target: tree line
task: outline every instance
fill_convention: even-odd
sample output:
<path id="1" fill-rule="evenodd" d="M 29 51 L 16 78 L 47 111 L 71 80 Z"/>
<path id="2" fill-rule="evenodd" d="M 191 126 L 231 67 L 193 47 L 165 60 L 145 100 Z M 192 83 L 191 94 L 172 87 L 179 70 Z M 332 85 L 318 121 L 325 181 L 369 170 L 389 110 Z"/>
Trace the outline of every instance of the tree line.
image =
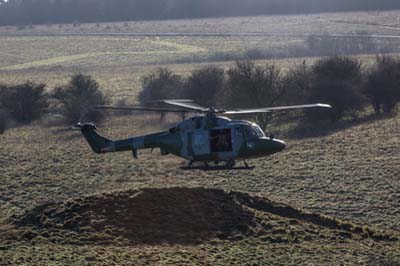
<path id="1" fill-rule="evenodd" d="M 103 105 L 109 102 L 108 96 L 104 95 L 97 81 L 93 79 L 90 75 L 78 74 L 74 74 L 67 84 L 54 88 L 50 93 L 46 89 L 46 85 L 42 83 L 37 83 L 30 81 L 14 85 L 0 84 L 0 133 L 3 133 L 7 128 L 22 125 L 29 124 L 41 118 L 46 115 L 59 117 L 65 124 L 73 125 L 79 121 L 92 121 L 99 122 L 105 117 L 103 113 L 92 108 L 97 105 Z"/>
<path id="2" fill-rule="evenodd" d="M 181 76 L 172 72 L 167 68 L 161 68 L 143 78 L 142 83 L 142 90 L 139 95 L 139 100 L 143 105 L 161 99 L 189 98 L 206 107 L 223 107 L 227 109 L 238 108 L 257 108 L 280 105 L 292 105 L 318 102 L 332 104 L 332 110 L 319 110 L 305 111 L 306 118 L 313 121 L 326 120 L 336 122 L 346 117 L 354 117 L 367 106 L 371 105 L 377 115 L 394 113 L 396 106 L 400 101 L 400 88 L 397 83 L 400 78 L 400 58 L 388 56 L 377 56 L 375 63 L 369 67 L 365 67 L 356 57 L 344 56 L 322 58 L 310 66 L 305 62 L 297 65 L 286 71 L 272 64 L 258 65 L 253 61 L 239 61 L 233 66 L 226 70 L 215 66 L 208 66 L 192 71 L 188 77 Z M 252 118 L 264 129 L 272 118 L 271 114 L 259 114 Z"/>
<path id="3" fill-rule="evenodd" d="M 165 0 L 161 1 L 157 0 L 10 0 L 6 1 L 0 0 L 0 25 L 19 25 L 85 22 L 104 22 L 115 21 L 148 20 L 212 17 L 276 14 L 285 14 L 363 10 L 384 10 L 400 8 L 400 2 L 396 0 L 383 0 L 379 1 L 373 0 L 245 0 Z"/>
<path id="4" fill-rule="evenodd" d="M 398 84 L 400 77 L 400 58 L 389 56 L 377 56 L 375 63 L 369 67 L 365 67 L 357 58 L 344 56 L 322 58 L 310 66 L 305 62 L 285 71 L 272 64 L 259 65 L 252 61 L 240 61 L 226 70 L 216 66 L 207 66 L 194 70 L 187 76 L 178 75 L 167 68 L 160 68 L 142 78 L 142 88 L 138 100 L 144 106 L 161 99 L 189 98 L 206 107 L 241 108 L 249 108 L 322 102 L 332 104 L 332 110 L 304 111 L 305 118 L 315 122 L 326 120 L 336 122 L 346 117 L 354 117 L 368 106 L 372 106 L 376 115 L 394 113 L 400 100 L 400 88 Z M 78 122 L 99 122 L 105 117 L 104 113 L 92 107 L 110 103 L 109 98 L 103 94 L 99 83 L 89 75 L 74 74 L 68 83 L 47 92 L 46 85 L 28 81 L 21 84 L 12 85 L 0 84 L 0 130 L 1 134 L 8 127 L 20 124 L 27 124 L 40 119 L 45 115 L 57 115 L 67 124 L 74 124 Z M 271 114 L 258 114 L 248 119 L 254 120 L 264 129 L 272 119 Z M 116 104 L 125 106 L 128 104 L 122 101 Z"/>

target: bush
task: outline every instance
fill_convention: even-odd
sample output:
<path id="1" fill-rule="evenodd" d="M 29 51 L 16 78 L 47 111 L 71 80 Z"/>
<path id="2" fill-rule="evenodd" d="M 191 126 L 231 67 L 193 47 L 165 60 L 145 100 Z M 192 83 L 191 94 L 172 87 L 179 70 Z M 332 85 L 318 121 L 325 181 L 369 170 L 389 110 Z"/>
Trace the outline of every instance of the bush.
<path id="1" fill-rule="evenodd" d="M 71 78 L 68 84 L 64 86 L 56 88 L 52 96 L 57 99 L 61 104 L 61 112 L 68 123 L 87 122 L 93 122 L 98 123 L 104 118 L 104 114 L 101 111 L 92 109 L 94 106 L 103 105 L 108 103 L 108 99 L 102 92 L 98 83 L 90 75 L 76 74 L 71 77 Z"/>
<path id="2" fill-rule="evenodd" d="M 329 112 L 330 117 L 333 122 L 340 120 L 345 114 L 355 115 L 355 111 L 362 108 L 363 98 L 360 85 L 363 77 L 362 74 L 361 64 L 358 60 L 351 57 L 332 57 L 319 60 L 312 68 L 312 80 L 309 95 L 309 102 L 321 102 L 331 104 L 333 108 Z M 321 118 L 321 113 L 326 114 L 326 111 L 313 111 L 307 112 L 308 116 L 314 119 Z"/>
<path id="3" fill-rule="evenodd" d="M 200 69 L 193 71 L 187 81 L 185 87 L 185 92 L 183 96 L 186 98 L 192 99 L 199 104 L 208 107 L 214 107 L 220 103 L 219 97 L 225 82 L 224 70 L 218 67 L 211 66 L 207 66 Z"/>
<path id="4" fill-rule="evenodd" d="M 364 88 L 364 92 L 367 97 L 371 103 L 374 109 L 376 114 L 385 113 L 391 113 L 394 111 L 397 104 L 400 100 L 400 90 L 399 86 L 400 74 L 400 59 L 386 56 L 377 57 L 376 61 L 374 65 L 367 74 L 366 82 Z"/>
<path id="5" fill-rule="evenodd" d="M 142 90 L 139 95 L 139 103 L 144 104 L 153 101 L 165 99 L 172 99 L 178 97 L 182 94 L 184 84 L 181 76 L 174 74 L 167 68 L 159 68 L 157 71 L 144 77 L 142 80 Z"/>
<path id="6" fill-rule="evenodd" d="M 30 123 L 35 120 L 40 118 L 46 112 L 48 105 L 48 98 L 45 92 L 45 85 L 32 82 L 29 81 L 22 84 L 14 85 L 9 86 L 5 85 L 0 86 L 0 104 L 6 111 L 10 113 L 11 117 L 16 121 L 20 123 L 26 124 Z"/>
<path id="7" fill-rule="evenodd" d="M 257 66 L 251 61 L 242 61 L 236 63 L 236 66 L 228 70 L 228 82 L 229 94 L 226 102 L 231 106 L 238 108 L 251 108 L 266 107 L 275 105 L 281 101 L 284 95 L 284 86 L 283 77 L 279 68 L 278 68 L 273 65 Z M 271 113 L 262 113 L 256 115 L 257 122 L 262 128 L 266 127 L 271 118 Z"/>
<path id="8" fill-rule="evenodd" d="M 286 89 L 285 99 L 284 100 L 285 104 L 303 104 L 307 103 L 309 95 L 313 77 L 312 72 L 312 68 L 306 64 L 305 60 L 303 63 L 292 68 L 289 71 L 285 77 L 284 81 Z"/>

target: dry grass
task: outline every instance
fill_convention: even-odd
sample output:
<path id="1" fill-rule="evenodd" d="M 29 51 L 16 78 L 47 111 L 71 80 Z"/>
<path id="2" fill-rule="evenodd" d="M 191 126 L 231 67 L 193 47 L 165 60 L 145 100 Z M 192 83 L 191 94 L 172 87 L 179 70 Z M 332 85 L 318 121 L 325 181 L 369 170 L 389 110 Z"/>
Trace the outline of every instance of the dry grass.
<path id="1" fill-rule="evenodd" d="M 400 265 L 400 245 L 398 241 L 377 241 L 378 236 L 398 237 L 400 225 L 399 126 L 398 117 L 369 120 L 361 124 L 345 124 L 336 131 L 327 131 L 319 136 L 303 139 L 288 139 L 288 148 L 282 153 L 252 162 L 257 168 L 252 171 L 183 171 L 178 168 L 185 163 L 180 158 L 139 151 L 139 160 L 133 160 L 130 153 L 94 155 L 78 131 L 55 125 L 50 121 L 41 121 L 34 125 L 11 129 L 0 137 L 0 265 L 280 265 Z M 14 83 L 29 79 L 47 83 L 50 89 L 67 81 L 70 74 L 79 71 L 93 75 L 114 99 L 127 98 L 135 102 L 141 76 L 164 64 L 179 74 L 185 74 L 202 64 L 165 64 L 193 55 L 266 47 L 273 49 L 287 42 L 288 38 L 206 38 L 68 37 L 30 36 L 8 37 L 0 36 L 0 82 Z M 374 13 L 358 13 L 195 20 L 189 21 L 145 22 L 73 26 L 38 26 L 29 32 L 114 32 L 118 31 L 145 32 L 245 32 L 254 31 L 274 33 L 327 33 L 367 31 L 371 33 L 396 34 L 398 30 L 398 11 Z M 170 116 L 168 122 L 160 123 L 157 116 L 134 115 L 130 117 L 114 117 L 101 126 L 102 133 L 116 139 L 165 129 L 180 118 Z M 149 223 L 137 223 L 149 234 L 166 233 L 162 230 L 152 231 L 158 222 L 150 219 L 161 215 L 168 221 L 179 220 L 181 226 L 173 229 L 173 239 L 187 240 L 178 233 L 187 232 L 196 238 L 194 242 L 170 241 L 164 234 L 154 243 L 139 240 L 154 238 L 138 237 L 138 227 L 118 227 L 118 221 L 137 221 L 135 213 L 148 216 Z M 272 61 L 285 69 L 305 59 L 287 59 Z M 232 218 L 245 222 L 242 230 L 235 231 L 232 224 L 225 224 Z M 64 227 L 67 220 L 71 223 L 83 221 L 84 226 L 75 231 Z M 26 224 L 11 223 L 17 217 L 32 217 Z M 140 201 L 134 192 L 148 191 Z M 16 32 L 15 28 L 1 28 L 0 32 Z M 214 62 L 226 68 L 233 62 Z M 31 216 L 41 205 L 45 211 Z M 226 229 L 227 239 L 217 233 Z M 202 228 L 185 226 L 188 221 Z M 363 60 L 370 61 L 374 56 L 363 56 Z M 207 220 L 212 212 L 217 220 Z M 221 203 L 233 212 L 226 213 Z M 96 220 L 100 228 L 92 227 Z M 206 217 L 204 224 L 197 221 Z M 64 220 L 63 214 L 72 216 Z"/>
<path id="2" fill-rule="evenodd" d="M 253 197 L 245 193 L 235 192 L 227 193 L 221 190 L 200 188 L 163 188 L 121 191 L 75 199 L 60 203 L 52 203 L 36 207 L 20 217 L 14 219 L 14 227 L 8 228 L 3 235 L 4 255 L 10 255 L 12 261 L 37 264 L 55 262 L 82 264 L 85 260 L 97 265 L 107 265 L 107 263 L 144 265 L 149 264 L 208 265 L 225 264 L 248 265 L 258 264 L 293 265 L 299 262 L 324 264 L 337 263 L 356 264 L 378 263 L 386 260 L 395 262 L 399 245 L 398 238 L 346 222 L 302 211 L 258 197 Z M 69 256 L 67 252 L 73 252 L 75 256 Z M 116 247 L 119 251 L 116 257 Z"/>
<path id="3" fill-rule="evenodd" d="M 242 54 L 247 51 L 260 49 L 274 53 L 285 53 L 292 49 L 300 49 L 306 46 L 305 37 L 204 37 L 181 37 L 86 36 L 49 36 L 45 33 L 72 33 L 99 32 L 103 33 L 134 32 L 193 32 L 232 33 L 255 32 L 269 34 L 328 34 L 343 33 L 398 34 L 398 11 L 376 12 L 339 13 L 293 16 L 275 16 L 243 17 L 220 19 L 179 20 L 101 24 L 84 24 L 78 27 L 70 25 L 56 26 L 39 26 L 22 30 L 12 27 L 0 27 L 0 82 L 13 83 L 28 79 L 47 83 L 50 89 L 65 82 L 69 75 L 76 72 L 84 72 L 92 75 L 99 80 L 104 89 L 117 98 L 127 95 L 133 100 L 140 87 L 140 77 L 160 66 L 177 62 L 190 62 L 185 64 L 176 64 L 171 67 L 179 73 L 185 73 L 198 66 L 190 63 L 191 58 L 209 58 L 220 53 Z M 304 59 L 288 59 L 286 60 L 276 60 L 279 64 L 288 65 Z M 2 33 L 15 33 L 23 35 L 11 36 L 1 36 Z M 233 62 L 214 62 L 224 66 Z"/>
<path id="4" fill-rule="evenodd" d="M 399 233 L 399 158 L 397 150 L 400 143 L 398 117 L 374 120 L 322 137 L 288 141 L 289 147 L 286 151 L 271 157 L 253 161 L 255 171 L 221 171 L 217 172 L 183 171 L 178 168 L 184 161 L 171 156 L 163 157 L 156 152 L 140 152 L 138 160 L 133 160 L 129 153 L 98 155 L 93 154 L 78 132 L 56 127 L 31 126 L 10 130 L 0 137 L 3 144 L 0 156 L 2 175 L 0 204 L 1 234 L 11 236 L 0 248 L 1 257 L 12 264 L 48 264 L 54 262 L 79 265 L 91 262 L 99 265 L 120 264 L 203 264 L 207 265 L 268 263 L 276 265 L 287 265 L 316 263 L 328 265 L 333 263 L 374 265 L 378 263 L 398 263 L 400 252 L 399 242 L 375 241 L 361 236 L 370 237 L 379 232 L 396 237 Z M 134 233 L 128 238 L 121 229 L 135 232 L 139 227 L 120 227 L 112 219 L 118 218 L 120 222 L 130 218 L 147 217 L 148 223 L 138 226 L 151 235 L 164 230 L 150 230 L 146 225 L 157 224 L 157 215 L 174 220 L 178 219 L 180 226 L 171 231 L 173 239 L 182 239 L 180 233 L 190 229 L 184 221 L 195 221 L 212 213 L 219 217 L 241 217 L 231 213 L 227 216 L 219 216 L 218 211 L 231 209 L 216 206 L 222 203 L 249 211 L 250 220 L 242 219 L 245 230 L 234 233 L 223 223 L 213 222 L 202 228 L 217 228 L 216 231 L 191 230 L 195 243 L 169 242 L 165 235 L 156 239 L 165 239 L 163 244 L 140 242 L 140 239 L 152 240 Z M 168 125 L 157 124 L 157 116 L 117 117 L 100 128 L 102 133 L 117 138 L 159 130 Z M 14 233 L 7 220 L 50 203 L 45 216 L 33 216 L 33 221 L 55 226 L 53 230 L 27 223 Z M 64 222 L 80 222 L 79 217 L 92 217 L 80 232 L 63 227 Z M 235 202 L 229 201 L 230 193 L 213 194 L 215 189 L 247 191 L 253 193 L 249 199 L 236 193 Z M 266 205 L 257 201 L 254 194 L 283 204 Z M 298 217 L 293 207 L 317 213 Z M 219 238 L 216 232 L 227 227 L 229 239 Z M 144 188 L 143 200 L 135 200 L 136 191 Z M 93 232 L 90 221 L 96 222 L 103 229 Z M 350 222 L 337 222 L 323 215 L 333 216 Z M 145 125 L 153 122 L 159 126 L 148 129 Z M 192 232 L 207 232 L 200 236 Z M 12 238 L 15 233 L 23 238 Z M 223 195 L 218 199 L 211 195 Z M 313 224 L 316 219 L 322 223 Z M 82 211 L 74 212 L 75 207 Z M 63 219 L 65 213 L 69 219 Z"/>

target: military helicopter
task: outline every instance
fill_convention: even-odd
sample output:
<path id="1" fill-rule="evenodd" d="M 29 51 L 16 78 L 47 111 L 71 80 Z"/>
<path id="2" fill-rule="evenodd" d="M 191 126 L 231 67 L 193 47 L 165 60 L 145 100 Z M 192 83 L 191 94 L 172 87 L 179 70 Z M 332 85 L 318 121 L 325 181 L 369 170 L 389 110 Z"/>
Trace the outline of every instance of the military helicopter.
<path id="1" fill-rule="evenodd" d="M 282 151 L 286 146 L 285 142 L 272 136 L 267 137 L 263 131 L 257 124 L 243 120 L 232 120 L 224 116 L 245 114 L 266 113 L 275 111 L 305 108 L 332 108 L 327 104 L 311 104 L 250 109 L 230 110 L 203 107 L 190 100 L 164 100 L 158 101 L 180 109 L 160 108 L 98 106 L 97 109 L 122 109 L 136 111 L 147 111 L 181 113 L 181 114 L 194 113 L 201 114 L 184 120 L 172 127 L 168 131 L 120 140 L 111 140 L 98 134 L 94 123 L 77 124 L 90 146 L 95 153 L 102 153 L 126 151 L 132 151 L 133 157 L 137 159 L 137 150 L 159 148 L 162 155 L 172 154 L 185 159 L 189 161 L 188 165 L 182 168 L 186 170 L 195 169 L 214 170 L 237 169 L 252 169 L 245 160 L 267 156 Z M 236 160 L 244 161 L 244 166 L 236 167 Z"/>

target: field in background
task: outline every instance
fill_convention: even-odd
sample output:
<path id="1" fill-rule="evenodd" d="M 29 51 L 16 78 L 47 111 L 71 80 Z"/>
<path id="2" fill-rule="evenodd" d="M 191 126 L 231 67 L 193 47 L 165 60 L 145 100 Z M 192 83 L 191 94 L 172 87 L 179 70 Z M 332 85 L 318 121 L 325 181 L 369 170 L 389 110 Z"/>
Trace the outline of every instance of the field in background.
<path id="1" fill-rule="evenodd" d="M 399 11 L 378 11 L 374 12 L 355 12 L 329 13 L 302 15 L 265 16 L 243 17 L 213 18 L 186 20 L 146 21 L 129 22 L 87 24 L 71 25 L 73 24 L 59 25 L 47 25 L 28 27 L 4 27 L 0 28 L 0 33 L 55 33 L 98 32 L 102 33 L 125 32 L 150 33 L 190 33 L 232 33 L 259 32 L 275 34 L 310 34 L 327 33 L 331 34 L 336 33 L 355 33 L 364 32 L 388 34 L 397 34 L 400 27 Z"/>
<path id="2" fill-rule="evenodd" d="M 71 73 L 80 72 L 92 74 L 113 97 L 123 97 L 127 95 L 134 99 L 140 87 L 140 78 L 160 66 L 170 66 L 174 71 L 184 74 L 199 66 L 198 62 L 215 64 L 226 66 L 237 58 L 268 58 L 280 65 L 290 67 L 295 62 L 301 62 L 305 59 L 289 59 L 293 57 L 299 57 L 309 45 L 308 37 L 303 34 L 347 34 L 400 36 L 399 11 L 382 12 L 333 13 L 312 15 L 246 17 L 215 19 L 181 20 L 73 25 L 47 25 L 23 28 L 11 27 L 0 28 L 0 82 L 11 83 L 29 79 L 47 83 L 50 88 L 65 82 Z M 127 34 L 182 33 L 242 34 L 255 33 L 260 36 L 161 36 L 123 36 Z M 387 42 L 392 46 L 398 47 L 398 38 L 375 38 L 377 45 Z M 93 33 L 100 33 L 105 35 L 95 36 L 84 36 Z M 288 36 L 276 36 L 276 34 L 288 34 Z M 83 35 L 67 35 L 79 33 Z M 345 39 L 351 43 L 351 39 Z"/>

